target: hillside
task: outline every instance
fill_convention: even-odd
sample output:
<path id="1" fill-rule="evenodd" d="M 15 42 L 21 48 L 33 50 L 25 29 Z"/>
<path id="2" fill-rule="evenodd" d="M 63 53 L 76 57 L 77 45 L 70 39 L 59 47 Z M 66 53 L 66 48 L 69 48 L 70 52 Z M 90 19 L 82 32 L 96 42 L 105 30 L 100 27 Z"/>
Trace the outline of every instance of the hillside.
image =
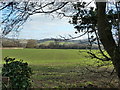
<path id="1" fill-rule="evenodd" d="M 85 49 L 87 47 L 89 48 L 88 44 L 89 44 L 88 40 L 84 39 L 80 40 L 67 40 L 61 39 L 49 38 L 37 40 L 29 39 L 15 39 L 5 38 L 0 39 L 2 40 L 2 46 L 5 47 L 15 47 L 30 48 L 36 48 L 47 49 L 45 48 L 54 49 Z M 97 46 L 94 42 L 93 46 L 96 50 L 97 48 Z"/>
<path id="2" fill-rule="evenodd" d="M 67 40 L 61 39 L 57 39 L 51 38 L 53 39 L 47 38 L 49 39 L 43 39 L 36 41 L 39 43 L 51 42 L 55 42 L 56 41 L 62 43 L 71 43 L 74 44 L 72 43 L 77 44 L 89 44 L 88 40 L 87 39 L 79 40 Z"/>

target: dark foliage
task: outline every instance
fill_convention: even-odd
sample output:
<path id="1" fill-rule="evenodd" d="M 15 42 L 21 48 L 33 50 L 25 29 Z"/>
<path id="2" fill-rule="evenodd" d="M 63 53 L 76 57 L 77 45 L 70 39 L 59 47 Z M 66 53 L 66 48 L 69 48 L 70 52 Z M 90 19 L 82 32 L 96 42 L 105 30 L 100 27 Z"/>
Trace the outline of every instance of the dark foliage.
<path id="1" fill-rule="evenodd" d="M 10 85 L 9 87 L 12 89 L 17 89 L 24 90 L 30 87 L 31 86 L 31 82 L 30 77 L 32 75 L 32 71 L 30 67 L 29 68 L 28 63 L 24 63 L 23 60 L 17 61 L 16 62 L 15 58 L 13 58 L 5 57 L 4 59 L 6 63 L 3 65 L 2 72 L 2 76 L 9 77 L 10 79 L 10 83 L 9 81 Z"/>

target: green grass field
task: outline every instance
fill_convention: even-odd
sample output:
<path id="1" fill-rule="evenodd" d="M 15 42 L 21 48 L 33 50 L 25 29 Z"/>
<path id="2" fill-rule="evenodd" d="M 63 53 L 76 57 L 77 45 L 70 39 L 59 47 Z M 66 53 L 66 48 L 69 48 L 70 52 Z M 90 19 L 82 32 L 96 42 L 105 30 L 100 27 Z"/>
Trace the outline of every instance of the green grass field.
<path id="1" fill-rule="evenodd" d="M 5 49 L 1 52 L 3 52 L 3 59 L 6 56 L 15 57 L 17 59 L 22 59 L 32 65 L 53 65 L 51 66 L 55 65 L 53 66 L 63 65 L 61 66 L 67 65 L 71 65 L 75 64 L 86 65 L 86 63 L 93 63 L 94 60 L 92 60 L 88 57 L 85 56 L 88 56 L 86 52 L 84 51 L 86 50 L 81 50 L 65 49 L 11 49 L 7 50 L 9 49 Z"/>
<path id="2" fill-rule="evenodd" d="M 32 77 L 33 83 L 33 87 L 45 88 L 49 88 L 72 87 L 79 87 L 91 84 L 96 85 L 100 87 L 115 87 L 116 84 L 114 83 L 115 81 L 111 82 L 113 83 L 109 85 L 108 84 L 104 84 L 102 83 L 107 83 L 106 81 L 110 82 L 109 81 L 109 78 L 102 77 L 100 73 L 93 73 L 86 69 L 86 67 L 93 69 L 92 67 L 98 65 L 94 62 L 98 62 L 99 61 L 95 59 L 91 59 L 88 55 L 85 50 L 66 49 L 4 49 L 3 51 L 2 49 L 3 58 L 7 56 L 11 57 L 15 57 L 17 59 L 21 59 L 25 61 L 26 62 L 28 62 L 32 69 L 34 73 Z M 109 71 L 112 70 L 112 66 L 106 66 L 109 67 Z M 108 75 L 109 75 L 109 73 L 103 73 L 101 74 Z M 106 69 L 106 67 L 104 68 L 101 69 Z M 111 62 L 107 62 L 105 63 L 109 63 Z M 96 70 L 95 67 L 94 69 Z M 89 66 L 90 65 L 92 66 Z M 113 86 L 110 86 L 111 85 Z"/>

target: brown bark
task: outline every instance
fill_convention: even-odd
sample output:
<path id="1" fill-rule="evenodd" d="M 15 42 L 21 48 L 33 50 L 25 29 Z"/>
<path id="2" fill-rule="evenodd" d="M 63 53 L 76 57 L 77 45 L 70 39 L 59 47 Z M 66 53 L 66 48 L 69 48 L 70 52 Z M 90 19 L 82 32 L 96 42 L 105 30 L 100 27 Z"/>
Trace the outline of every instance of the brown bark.
<path id="1" fill-rule="evenodd" d="M 116 44 L 114 39 L 113 38 L 111 30 L 112 29 L 109 25 L 108 21 L 107 20 L 106 11 L 105 13 L 106 9 L 106 2 L 98 2 L 96 3 L 98 12 L 97 11 L 98 15 L 98 34 L 100 38 L 100 40 L 108 54 L 109 54 L 112 60 L 114 66 L 116 70 L 119 80 L 120 82 L 120 53 L 118 48 Z"/>

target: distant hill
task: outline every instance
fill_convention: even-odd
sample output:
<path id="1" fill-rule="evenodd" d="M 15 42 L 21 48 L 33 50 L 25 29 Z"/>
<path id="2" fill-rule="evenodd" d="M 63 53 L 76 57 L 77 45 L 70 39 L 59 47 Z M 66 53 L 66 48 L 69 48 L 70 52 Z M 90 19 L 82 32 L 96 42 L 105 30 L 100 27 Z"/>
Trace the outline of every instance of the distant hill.
<path id="1" fill-rule="evenodd" d="M 88 40 L 87 39 L 79 40 L 67 40 L 61 39 L 57 39 L 51 38 L 53 39 L 48 38 L 46 39 L 37 40 L 38 43 L 44 43 L 55 42 L 55 41 L 59 42 L 63 43 L 62 42 L 67 43 L 71 43 L 74 44 L 72 43 L 77 44 L 89 44 Z"/>
<path id="2" fill-rule="evenodd" d="M 76 49 L 74 48 L 83 48 L 90 47 L 88 45 L 89 43 L 87 39 L 77 40 L 67 40 L 61 39 L 49 38 L 45 38 L 47 39 L 42 39 L 38 40 L 32 39 L 35 40 L 36 44 L 35 42 L 36 46 L 33 48 L 52 48 L 50 47 L 55 48 L 69 48 L 67 49 L 71 48 L 74 49 L 72 48 Z M 31 39 L 15 39 L 5 38 L 1 38 L 0 40 L 2 40 L 2 46 L 5 47 L 21 47 L 26 48 L 26 46 Z M 97 48 L 97 46 L 94 42 L 94 48 Z"/>

